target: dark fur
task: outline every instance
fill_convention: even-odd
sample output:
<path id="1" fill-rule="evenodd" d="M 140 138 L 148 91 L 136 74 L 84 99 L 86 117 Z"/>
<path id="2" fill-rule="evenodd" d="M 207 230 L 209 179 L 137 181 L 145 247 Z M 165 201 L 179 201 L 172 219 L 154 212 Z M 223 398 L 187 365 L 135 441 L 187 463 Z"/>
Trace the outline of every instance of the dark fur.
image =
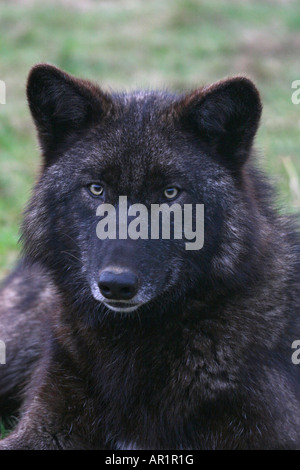
<path id="1" fill-rule="evenodd" d="M 143 92 L 109 95 L 88 82 L 78 80 L 51 66 L 41 65 L 32 69 L 28 82 L 28 101 L 37 128 L 43 154 L 43 168 L 27 210 L 23 226 L 24 258 L 22 264 L 6 282 L 1 294 L 0 315 L 0 339 L 7 341 L 7 366 L 0 366 L 0 404 L 2 410 L 11 410 L 21 390 L 26 389 L 19 425 L 0 445 L 0 449 L 77 449 L 126 448 L 155 449 L 213 449 L 300 448 L 300 393 L 299 368 L 291 363 L 291 343 L 300 337 L 299 303 L 300 245 L 293 223 L 275 212 L 268 183 L 254 165 L 252 147 L 261 112 L 260 98 L 252 82 L 242 77 L 226 80 L 183 96 L 159 92 Z M 87 184 L 99 181 L 106 183 L 105 201 L 115 204 L 119 195 L 127 195 L 130 203 L 162 203 L 162 190 L 170 184 L 182 187 L 178 203 L 205 203 L 205 245 L 201 251 L 185 251 L 183 240 L 99 240 L 96 236 L 96 208 L 100 201 L 88 194 Z M 111 264 L 131 269 L 139 278 L 139 300 L 145 303 L 134 313 L 123 315 L 112 311 L 92 296 L 91 287 L 102 269 Z"/>

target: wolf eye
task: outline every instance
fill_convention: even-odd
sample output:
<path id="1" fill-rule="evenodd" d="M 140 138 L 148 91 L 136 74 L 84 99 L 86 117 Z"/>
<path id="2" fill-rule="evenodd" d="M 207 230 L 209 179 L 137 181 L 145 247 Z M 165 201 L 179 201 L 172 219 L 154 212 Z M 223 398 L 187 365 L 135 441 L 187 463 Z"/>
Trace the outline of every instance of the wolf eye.
<path id="1" fill-rule="evenodd" d="M 99 184 L 90 184 L 88 187 L 89 191 L 95 196 L 101 196 L 103 194 L 104 190 L 103 186 Z"/>
<path id="2" fill-rule="evenodd" d="M 164 190 L 164 196 L 169 199 L 173 199 L 177 196 L 179 192 L 178 188 L 174 187 L 169 187 Z"/>

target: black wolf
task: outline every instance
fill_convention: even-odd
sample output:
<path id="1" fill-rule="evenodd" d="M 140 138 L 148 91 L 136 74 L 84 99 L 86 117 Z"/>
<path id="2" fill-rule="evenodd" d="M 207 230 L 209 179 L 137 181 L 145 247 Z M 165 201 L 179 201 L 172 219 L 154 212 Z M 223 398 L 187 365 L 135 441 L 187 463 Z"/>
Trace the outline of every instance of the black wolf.
<path id="1" fill-rule="evenodd" d="M 43 156 L 42 169 L 26 212 L 23 227 L 24 256 L 20 265 L 6 282 L 1 292 L 0 337 L 7 345 L 7 365 L 0 365 L 0 401 L 2 413 L 11 412 L 21 399 L 20 421 L 15 431 L 1 442 L 0 449 L 290 449 L 300 447 L 300 368 L 291 361 L 293 341 L 300 338 L 300 243 L 294 223 L 275 212 L 272 192 L 263 174 L 256 167 L 252 147 L 261 114 L 261 101 L 255 86 L 245 77 L 231 78 L 183 95 L 161 92 L 106 93 L 90 82 L 77 79 L 52 66 L 38 64 L 30 73 L 27 90 L 30 109 L 36 125 Z M 204 204 L 205 242 L 201 250 L 187 251 L 184 240 L 109 239 L 101 240 L 96 236 L 97 206 L 105 202 L 117 208 L 120 195 L 127 195 L 128 204 Z"/>

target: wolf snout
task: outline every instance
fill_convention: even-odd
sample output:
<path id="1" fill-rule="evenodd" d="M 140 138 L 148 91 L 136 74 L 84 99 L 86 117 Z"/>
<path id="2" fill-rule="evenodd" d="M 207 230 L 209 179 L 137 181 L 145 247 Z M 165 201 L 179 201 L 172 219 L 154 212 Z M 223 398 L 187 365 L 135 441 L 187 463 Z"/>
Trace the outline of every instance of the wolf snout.
<path id="1" fill-rule="evenodd" d="M 101 293 L 104 297 L 108 299 L 119 300 L 129 300 L 133 298 L 136 294 L 138 290 L 138 278 L 133 272 L 129 271 L 125 271 L 115 272 L 107 270 L 103 270 L 100 274 L 98 285 Z"/>

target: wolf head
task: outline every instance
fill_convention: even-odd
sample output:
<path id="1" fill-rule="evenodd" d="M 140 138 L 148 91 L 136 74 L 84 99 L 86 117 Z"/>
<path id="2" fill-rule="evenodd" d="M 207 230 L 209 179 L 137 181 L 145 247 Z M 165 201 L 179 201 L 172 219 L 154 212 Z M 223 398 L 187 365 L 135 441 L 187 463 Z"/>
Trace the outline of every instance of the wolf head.
<path id="1" fill-rule="evenodd" d="M 248 162 L 261 113 L 261 104 L 258 92 L 252 82 L 244 77 L 231 78 L 183 95 L 176 95 L 163 92 L 134 92 L 127 94 L 108 94 L 92 83 L 77 79 L 50 65 L 36 65 L 29 75 L 27 89 L 29 106 L 36 126 L 43 156 L 42 171 L 27 209 L 23 226 L 24 246 L 29 259 L 40 262 L 51 272 L 62 291 L 76 302 L 94 309 L 125 312 L 148 310 L 151 305 L 162 311 L 164 306 L 182 301 L 195 293 L 201 296 L 220 288 L 236 288 L 251 273 L 249 252 L 257 245 L 253 240 L 260 236 L 256 230 L 256 204 L 250 190 Z M 126 196 L 128 211 L 135 203 L 149 209 L 155 204 L 204 205 L 204 246 L 198 250 L 186 250 L 185 238 L 155 239 L 110 237 L 101 240 L 97 235 L 97 209 L 104 204 L 110 204 L 118 216 L 120 196 Z M 116 216 L 116 234 L 120 230 Z M 169 223 L 174 226 L 172 215 Z"/>

